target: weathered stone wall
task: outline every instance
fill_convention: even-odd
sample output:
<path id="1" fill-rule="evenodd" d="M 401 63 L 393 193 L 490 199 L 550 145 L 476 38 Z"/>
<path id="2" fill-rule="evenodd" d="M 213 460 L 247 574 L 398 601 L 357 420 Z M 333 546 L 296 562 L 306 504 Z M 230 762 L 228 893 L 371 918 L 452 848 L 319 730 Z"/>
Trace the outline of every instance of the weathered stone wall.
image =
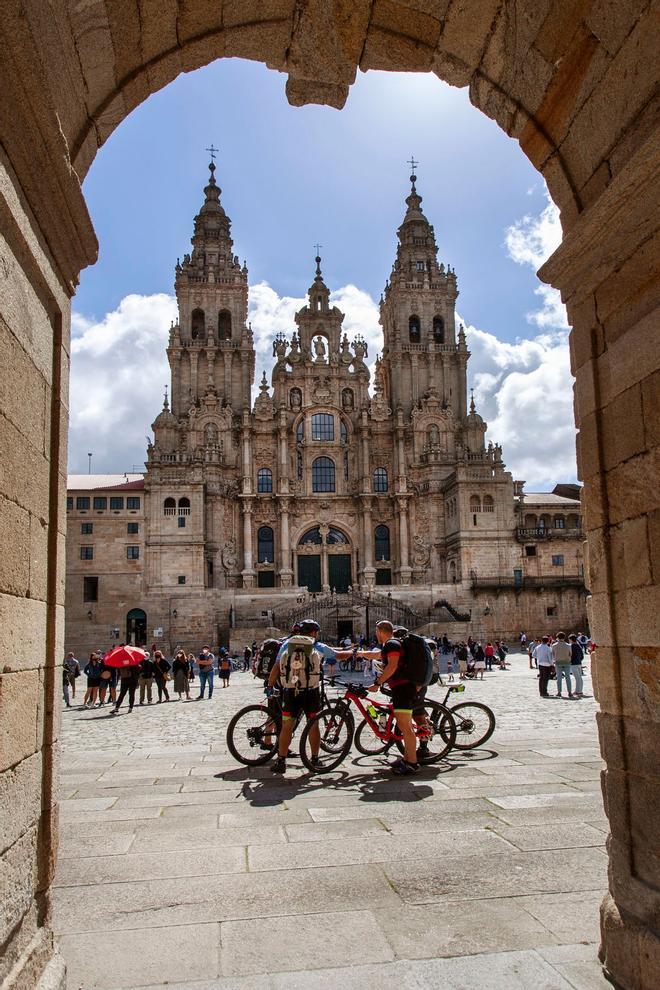
<path id="1" fill-rule="evenodd" d="M 544 177 L 561 213 L 565 242 L 541 274 L 562 291 L 571 318 L 578 444 L 590 557 L 592 630 L 601 645 L 597 678 L 602 748 L 607 764 L 603 788 L 610 821 L 610 897 L 603 908 L 603 958 L 610 973 L 626 990 L 650 990 L 660 984 L 660 884 L 656 821 L 659 801 L 658 728 L 660 717 L 658 598 L 658 394 L 657 251 L 659 159 L 657 133 L 657 5 L 647 0 L 558 3 L 547 0 L 400 2 L 393 0 L 272 0 L 143 4 L 135 0 L 93 0 L 85 5 L 25 0 L 4 6 L 0 29 L 1 230 L 9 243 L 0 263 L 3 305 L 2 472 L 0 476 L 4 546 L 35 539 L 27 572 L 22 555 L 2 554 L 2 724 L 12 726 L 2 752 L 2 866 L 9 895 L 3 902 L 0 937 L 8 986 L 33 988 L 52 953 L 48 927 L 48 886 L 52 872 L 55 826 L 53 778 L 55 659 L 59 654 L 64 491 L 62 474 L 67 368 L 68 294 L 74 290 L 79 269 L 95 260 L 96 244 L 78 184 L 99 147 L 130 110 L 177 75 L 223 56 L 250 57 L 290 74 L 286 93 L 293 104 L 317 101 L 341 107 L 358 67 L 433 72 L 455 85 L 469 85 L 472 102 L 515 138 Z M 34 405 L 14 402 L 31 389 L 45 398 L 41 420 Z M 61 973 L 54 963 L 41 985 L 54 986 Z"/>

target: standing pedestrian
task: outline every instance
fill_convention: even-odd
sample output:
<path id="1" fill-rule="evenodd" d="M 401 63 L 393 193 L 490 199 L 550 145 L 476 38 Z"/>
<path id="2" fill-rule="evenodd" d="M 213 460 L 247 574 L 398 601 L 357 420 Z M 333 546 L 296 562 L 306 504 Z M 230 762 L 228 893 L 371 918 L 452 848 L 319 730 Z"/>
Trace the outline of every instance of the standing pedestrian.
<path id="1" fill-rule="evenodd" d="M 576 635 L 572 634 L 569 638 L 569 642 L 571 650 L 571 665 L 570 670 L 575 680 L 575 694 L 577 698 L 584 698 L 583 689 L 583 676 L 582 665 L 584 658 L 584 653 Z"/>
<path id="2" fill-rule="evenodd" d="M 71 707 L 69 692 L 70 686 L 70 681 L 68 672 L 65 666 L 63 666 L 62 671 L 62 676 L 63 698 L 66 708 Z"/>
<path id="3" fill-rule="evenodd" d="M 534 653 L 535 650 L 538 643 L 533 639 L 529 642 L 527 651 L 529 660 L 529 666 L 531 670 L 538 666 Z"/>
<path id="4" fill-rule="evenodd" d="M 486 670 L 493 672 L 492 671 L 493 660 L 495 655 L 495 650 L 491 642 L 487 642 L 485 649 L 484 648 Z"/>
<path id="5" fill-rule="evenodd" d="M 221 679 L 223 688 L 227 688 L 229 686 L 229 682 L 231 671 L 231 659 L 228 653 L 225 653 L 220 656 L 218 663 L 219 675 Z"/>
<path id="6" fill-rule="evenodd" d="M 171 665 L 160 650 L 156 650 L 154 654 L 154 676 L 158 693 L 158 703 L 161 703 L 164 695 L 166 702 L 169 702 L 170 698 L 166 683 L 170 680 L 170 675 Z"/>
<path id="7" fill-rule="evenodd" d="M 203 700 L 205 688 L 208 686 L 208 699 L 211 700 L 213 692 L 214 670 L 215 657 L 208 646 L 204 646 L 197 659 L 199 672 L 200 688 L 199 694 L 197 700 Z"/>
<path id="8" fill-rule="evenodd" d="M 459 680 L 463 681 L 466 679 L 468 656 L 468 648 L 466 642 L 461 642 L 457 648 L 456 653 L 459 666 Z"/>
<path id="9" fill-rule="evenodd" d="M 120 692 L 115 706 L 110 714 L 117 715 L 127 694 L 129 702 L 128 712 L 131 713 L 134 707 L 136 691 L 140 677 L 140 665 L 124 667 L 119 669 Z"/>
<path id="10" fill-rule="evenodd" d="M 145 695 L 146 697 L 148 706 L 152 704 L 152 693 L 155 670 L 155 663 L 148 652 L 145 657 L 140 663 L 139 684 L 139 702 L 140 706 L 144 705 Z"/>
<path id="11" fill-rule="evenodd" d="M 83 702 L 83 707 L 93 707 L 97 701 L 101 680 L 102 664 L 100 659 L 96 653 L 91 653 L 88 662 L 83 671 L 87 678 L 87 690 Z"/>
<path id="12" fill-rule="evenodd" d="M 556 640 L 552 647 L 552 656 L 556 671 L 557 687 L 557 697 L 562 697 L 562 681 L 565 680 L 569 699 L 573 697 L 570 674 L 572 659 L 571 648 L 563 632 L 558 632 Z"/>
<path id="13" fill-rule="evenodd" d="M 173 691 L 178 694 L 179 701 L 182 701 L 182 694 L 186 694 L 186 699 L 190 700 L 189 686 L 190 672 L 190 663 L 183 650 L 179 650 L 175 655 L 172 666 L 173 682 Z"/>
<path id="14" fill-rule="evenodd" d="M 477 643 L 474 655 L 474 659 L 475 679 L 477 671 L 480 675 L 480 679 L 483 680 L 484 671 L 486 667 L 486 655 L 481 643 Z M 492 653 L 491 655 L 491 662 L 492 660 Z"/>
<path id="15" fill-rule="evenodd" d="M 249 671 L 252 655 L 252 651 L 250 646 L 246 645 L 243 654 L 243 672 Z"/>
<path id="16" fill-rule="evenodd" d="M 71 696 L 72 700 L 75 700 L 76 694 L 76 679 L 81 675 L 80 666 L 73 652 L 69 652 L 64 660 L 63 667 L 64 671 L 63 676 L 66 676 L 68 680 L 68 685 L 71 690 Z"/>
<path id="17" fill-rule="evenodd" d="M 548 698 L 548 684 L 553 667 L 552 651 L 549 645 L 548 637 L 544 636 L 539 644 L 534 649 L 534 659 L 538 667 L 539 673 L 539 692 L 541 697 Z"/>

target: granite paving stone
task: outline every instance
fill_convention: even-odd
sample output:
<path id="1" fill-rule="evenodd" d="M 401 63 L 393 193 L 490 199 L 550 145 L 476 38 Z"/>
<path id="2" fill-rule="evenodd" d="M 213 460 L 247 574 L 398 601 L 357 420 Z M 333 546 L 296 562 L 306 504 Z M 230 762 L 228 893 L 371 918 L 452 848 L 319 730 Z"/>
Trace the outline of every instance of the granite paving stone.
<path id="1" fill-rule="evenodd" d="M 228 692 L 215 692 L 212 702 L 143 706 L 130 717 L 113 719 L 74 707 L 63 711 L 61 851 L 53 897 L 54 926 L 69 966 L 69 986 L 76 990 L 350 990 L 374 986 L 399 986 L 404 990 L 603 990 L 606 986 L 597 959 L 598 907 L 606 887 L 606 822 L 600 794 L 600 760 L 592 696 L 581 702 L 540 703 L 536 676 L 523 657 L 512 653 L 510 671 L 467 683 L 464 697 L 491 704 L 497 716 L 497 730 L 484 748 L 457 752 L 411 779 L 393 778 L 388 766 L 396 753 L 367 758 L 355 751 L 329 775 L 310 776 L 297 756 L 289 760 L 285 779 L 273 776 L 268 765 L 248 769 L 236 763 L 226 748 L 225 729 L 235 710 L 262 697 L 262 683 L 236 672 Z M 302 935 L 302 948 L 291 951 L 291 931 Z M 430 697 L 444 697 L 443 688 L 435 687 Z"/>

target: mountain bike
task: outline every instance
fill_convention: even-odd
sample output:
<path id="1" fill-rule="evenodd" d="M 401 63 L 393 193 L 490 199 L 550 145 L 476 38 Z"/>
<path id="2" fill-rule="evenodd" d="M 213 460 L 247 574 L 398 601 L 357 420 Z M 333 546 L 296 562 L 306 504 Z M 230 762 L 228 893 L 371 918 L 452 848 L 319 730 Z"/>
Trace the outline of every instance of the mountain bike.
<path id="1" fill-rule="evenodd" d="M 237 761 L 248 766 L 257 766 L 265 764 L 276 754 L 282 718 L 279 690 L 277 688 L 273 695 L 264 702 L 247 706 L 238 711 L 229 722 L 227 729 L 226 740 L 229 751 Z M 354 724 L 353 715 L 348 705 L 340 698 L 331 699 L 326 695 L 325 679 L 322 675 L 319 683 L 321 710 L 324 714 L 322 727 L 323 731 L 321 747 L 325 753 L 333 752 L 333 731 L 334 719 L 340 715 Z M 294 735 L 303 716 L 301 712 L 296 721 Z"/>
<path id="2" fill-rule="evenodd" d="M 358 750 L 365 755 L 376 755 L 385 751 L 394 743 L 403 753 L 403 737 L 397 727 L 392 704 L 372 700 L 365 704 L 369 694 L 365 687 L 348 682 L 343 698 L 338 699 L 339 703 L 322 710 L 315 718 L 308 721 L 301 736 L 300 753 L 304 765 L 313 773 L 327 773 L 339 766 L 349 752 L 354 740 Z M 419 762 L 426 765 L 438 762 L 451 750 L 456 738 L 456 727 L 450 710 L 440 703 L 426 699 L 422 706 L 425 712 L 415 720 L 415 733 L 419 741 L 417 756 Z M 310 742 L 310 732 L 314 724 L 319 724 L 321 747 L 318 758 L 313 758 Z M 356 734 L 354 717 L 349 708 L 354 704 L 363 717 Z"/>
<path id="3" fill-rule="evenodd" d="M 442 704 L 448 708 L 455 722 L 456 730 L 455 748 L 461 750 L 468 750 L 476 748 L 486 742 L 493 734 L 496 724 L 495 715 L 489 707 L 482 703 L 474 701 L 467 701 L 454 705 L 448 705 L 449 696 L 453 693 L 462 693 L 465 689 L 465 684 L 457 684 L 449 687 Z"/>

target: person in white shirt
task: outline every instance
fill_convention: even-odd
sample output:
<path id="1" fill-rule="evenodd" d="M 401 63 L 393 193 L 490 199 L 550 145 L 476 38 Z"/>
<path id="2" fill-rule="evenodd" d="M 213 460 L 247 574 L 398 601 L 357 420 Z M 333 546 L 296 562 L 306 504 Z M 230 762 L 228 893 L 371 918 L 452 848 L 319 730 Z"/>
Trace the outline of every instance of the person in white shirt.
<path id="1" fill-rule="evenodd" d="M 548 698 L 548 684 L 553 664 L 552 650 L 549 645 L 548 636 L 543 636 L 541 642 L 534 648 L 533 655 L 539 670 L 539 692 L 541 697 Z"/>

